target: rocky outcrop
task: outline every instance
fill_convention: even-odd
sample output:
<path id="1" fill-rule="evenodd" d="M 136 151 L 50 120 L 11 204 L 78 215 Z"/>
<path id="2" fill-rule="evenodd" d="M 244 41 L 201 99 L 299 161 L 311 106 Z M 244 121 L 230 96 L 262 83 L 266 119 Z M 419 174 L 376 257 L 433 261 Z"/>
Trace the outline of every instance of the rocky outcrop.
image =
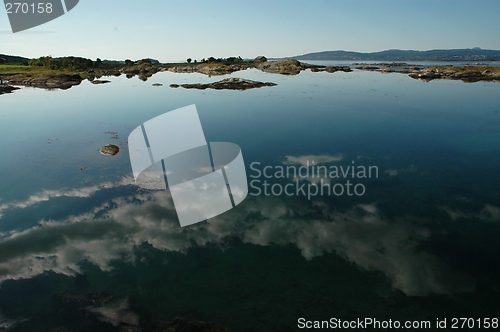
<path id="1" fill-rule="evenodd" d="M 305 66 L 300 62 L 296 60 L 292 59 L 286 59 L 288 60 L 276 61 L 270 61 L 263 63 L 258 66 L 259 69 L 265 72 L 278 74 L 289 75 L 296 75 L 300 73 L 300 71 L 310 68 L 323 67 L 321 66 L 311 66 L 313 65 Z"/>
<path id="2" fill-rule="evenodd" d="M 470 83 L 481 81 L 500 81 L 500 67 L 480 67 L 472 66 L 456 67 L 451 65 L 447 66 L 436 66 L 424 68 L 416 65 L 410 65 L 406 63 L 379 63 L 377 64 L 359 64 L 355 68 L 360 70 L 377 71 L 384 73 L 391 73 L 393 72 L 407 74 L 412 78 L 422 80 L 427 82 L 436 79 L 463 80 L 461 81 Z M 382 68 L 375 66 L 381 64 Z"/>
<path id="3" fill-rule="evenodd" d="M 111 144 L 107 144 L 100 149 L 99 152 L 104 155 L 108 155 L 112 156 L 116 155 L 119 151 L 120 150 L 118 146 Z"/>
<path id="4" fill-rule="evenodd" d="M 274 86 L 278 84 L 270 82 L 263 82 L 255 81 L 239 78 L 228 78 L 220 81 L 206 84 L 200 84 L 202 83 L 194 84 L 184 84 L 180 85 L 176 84 L 171 84 L 170 87 L 175 88 L 180 86 L 187 89 L 209 89 L 224 90 L 222 89 L 231 90 L 245 90 L 255 88 L 259 88 L 265 86 Z"/>
<path id="5" fill-rule="evenodd" d="M 430 81 L 436 79 L 463 80 L 461 81 L 469 83 L 483 81 L 500 81 L 500 70 L 497 68 L 486 69 L 482 68 L 466 67 L 459 67 L 448 66 L 444 67 L 432 67 L 412 72 L 409 76 L 415 79 L 419 79 L 425 81 Z"/>
<path id="6" fill-rule="evenodd" d="M 238 64 L 228 65 L 222 64 L 220 65 L 214 65 L 216 66 L 208 65 L 198 65 L 197 70 L 197 72 L 208 75 L 223 75 L 232 73 L 237 71 L 244 70 L 248 69 L 249 67 L 245 65 Z"/>
<path id="7" fill-rule="evenodd" d="M 228 63 L 208 63 L 184 65 L 176 65 L 168 67 L 166 70 L 178 73 L 192 73 L 196 72 L 211 76 L 220 75 L 224 75 L 251 68 L 256 68 L 266 72 L 287 75 L 295 75 L 304 70 L 309 69 L 313 72 L 325 71 L 330 72 L 342 71 L 347 72 L 351 71 L 350 66 L 331 66 L 329 67 L 304 63 L 298 61 L 293 59 L 286 59 L 288 60 L 273 61 L 269 61 L 261 63 L 256 62 L 252 63 L 226 64 Z"/>
<path id="8" fill-rule="evenodd" d="M 339 71 L 346 72 L 350 72 L 353 70 L 348 66 L 327 66 L 325 69 L 325 71 L 329 73 L 333 73 Z"/>
<path id="9" fill-rule="evenodd" d="M 243 64 L 236 64 L 214 63 L 201 63 L 203 64 L 191 65 L 181 65 L 168 67 L 166 70 L 173 72 L 180 73 L 193 73 L 195 72 L 211 76 L 224 75 L 232 73 L 237 71 L 244 70 L 252 67 L 251 65 Z"/>
<path id="10" fill-rule="evenodd" d="M 63 89 L 63 90 L 71 88 L 72 86 L 79 85 L 83 79 L 80 75 L 76 74 L 74 75 L 60 75 L 49 77 L 38 77 L 30 79 L 20 80 L 10 80 L 10 83 L 16 85 L 20 85 L 39 88 L 48 89 Z"/>
<path id="11" fill-rule="evenodd" d="M 372 71 L 381 70 L 379 69 L 381 68 L 376 66 L 363 64 L 363 65 L 356 66 L 355 69 L 361 70 L 365 70 Z"/>
<path id="12" fill-rule="evenodd" d="M 21 88 L 10 86 L 11 85 L 6 85 L 0 84 L 0 95 L 7 93 L 11 93 L 12 91 L 20 89 Z"/>

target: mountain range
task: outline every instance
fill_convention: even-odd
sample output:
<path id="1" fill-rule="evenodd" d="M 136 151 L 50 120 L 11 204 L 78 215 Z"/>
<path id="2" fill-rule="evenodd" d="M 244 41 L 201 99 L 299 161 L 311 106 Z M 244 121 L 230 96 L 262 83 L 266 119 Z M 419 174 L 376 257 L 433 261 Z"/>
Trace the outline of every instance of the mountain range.
<path id="1" fill-rule="evenodd" d="M 425 51 L 407 50 L 392 49 L 378 52 L 366 53 L 338 50 L 340 51 L 327 51 L 310 53 L 286 58 L 291 58 L 299 60 L 350 60 L 365 61 L 369 60 L 386 61 L 500 61 L 500 50 L 487 50 L 477 47 L 469 49 L 437 49 Z"/>

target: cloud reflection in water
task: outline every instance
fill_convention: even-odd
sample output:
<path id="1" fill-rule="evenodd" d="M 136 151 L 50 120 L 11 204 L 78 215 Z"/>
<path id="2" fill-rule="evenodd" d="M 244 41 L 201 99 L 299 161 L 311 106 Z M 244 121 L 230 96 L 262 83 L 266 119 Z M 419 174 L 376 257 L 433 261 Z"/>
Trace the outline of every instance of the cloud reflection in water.
<path id="1" fill-rule="evenodd" d="M 111 271 L 111 261 L 119 259 L 134 261 L 134 248 L 145 242 L 160 250 L 185 252 L 194 245 L 203 246 L 207 244 L 225 245 L 229 236 L 240 238 L 245 243 L 264 246 L 273 245 L 295 245 L 306 260 L 328 253 L 335 253 L 364 270 L 382 272 L 390 281 L 393 287 L 408 295 L 445 294 L 474 291 L 474 281 L 466 275 L 451 269 L 435 255 L 418 249 L 419 245 L 430 237 L 431 231 L 425 227 L 415 225 L 408 221 L 394 221 L 384 220 L 375 204 L 355 205 L 347 212 L 339 212 L 322 202 L 285 201 L 276 197 L 250 197 L 238 207 L 207 222 L 181 229 L 168 191 L 140 192 L 133 196 L 113 199 L 116 206 L 106 211 L 110 218 L 100 219 L 90 219 L 109 205 L 105 204 L 84 215 L 70 217 L 62 221 L 42 221 L 39 226 L 6 235 L 0 240 L 0 282 L 9 279 L 30 278 L 48 270 L 67 275 L 74 275 L 80 272 L 79 262 L 86 259 L 104 271 Z M 491 208 L 490 214 L 494 215 L 497 211 Z"/>

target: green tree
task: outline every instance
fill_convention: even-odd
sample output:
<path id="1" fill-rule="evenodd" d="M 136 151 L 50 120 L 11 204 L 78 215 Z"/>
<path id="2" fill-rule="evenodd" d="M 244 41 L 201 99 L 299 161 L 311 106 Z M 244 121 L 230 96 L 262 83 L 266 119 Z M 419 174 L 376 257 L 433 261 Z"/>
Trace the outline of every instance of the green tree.
<path id="1" fill-rule="evenodd" d="M 142 64 L 150 64 L 152 63 L 150 59 L 142 59 L 138 61 L 137 64 L 141 65 Z"/>
<path id="2" fill-rule="evenodd" d="M 192 59 L 190 58 L 188 58 L 187 61 L 189 63 L 191 63 Z"/>

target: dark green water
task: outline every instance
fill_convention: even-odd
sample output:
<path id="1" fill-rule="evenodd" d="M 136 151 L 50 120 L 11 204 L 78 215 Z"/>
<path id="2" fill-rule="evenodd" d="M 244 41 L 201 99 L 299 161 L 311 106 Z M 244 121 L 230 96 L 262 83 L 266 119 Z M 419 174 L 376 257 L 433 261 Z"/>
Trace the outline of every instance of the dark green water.
<path id="1" fill-rule="evenodd" d="M 360 72 L 330 74 L 305 72 L 290 77 L 245 70 L 232 76 L 274 82 L 279 85 L 246 91 L 181 90 L 168 88 L 169 84 L 220 80 L 195 74 L 159 73 L 147 82 L 121 77 L 106 85 L 83 84 L 66 91 L 21 90 L 0 97 L 0 169 L 3 175 L 0 188 L 0 314 L 16 323 L 15 331 L 108 331 L 132 330 L 155 331 L 178 315 L 192 321 L 213 322 L 231 331 L 298 331 L 298 319 L 315 320 L 371 318 L 382 320 L 429 320 L 435 328 L 436 319 L 460 317 L 479 319 L 500 317 L 500 243 L 500 85 L 496 83 L 465 83 L 453 81 L 420 82 L 403 75 Z M 196 104 L 207 140 L 234 142 L 241 147 L 250 182 L 256 174 L 249 165 L 301 167 L 300 161 L 322 160 L 326 167 L 376 166 L 379 177 L 350 179 L 366 188 L 362 196 L 256 195 L 252 187 L 246 200 L 234 209 L 200 224 L 180 228 L 169 192 L 144 191 L 134 186 L 126 142 L 130 130 L 155 116 L 191 104 Z M 98 149 L 109 142 L 121 146 L 121 152 L 113 157 L 99 155 Z M 293 179 L 266 179 L 272 186 L 298 183 Z M 314 177 L 297 182 L 306 186 L 322 180 Z M 323 179 L 332 185 L 346 179 Z M 164 87 L 152 87 L 151 83 L 163 83 Z"/>

